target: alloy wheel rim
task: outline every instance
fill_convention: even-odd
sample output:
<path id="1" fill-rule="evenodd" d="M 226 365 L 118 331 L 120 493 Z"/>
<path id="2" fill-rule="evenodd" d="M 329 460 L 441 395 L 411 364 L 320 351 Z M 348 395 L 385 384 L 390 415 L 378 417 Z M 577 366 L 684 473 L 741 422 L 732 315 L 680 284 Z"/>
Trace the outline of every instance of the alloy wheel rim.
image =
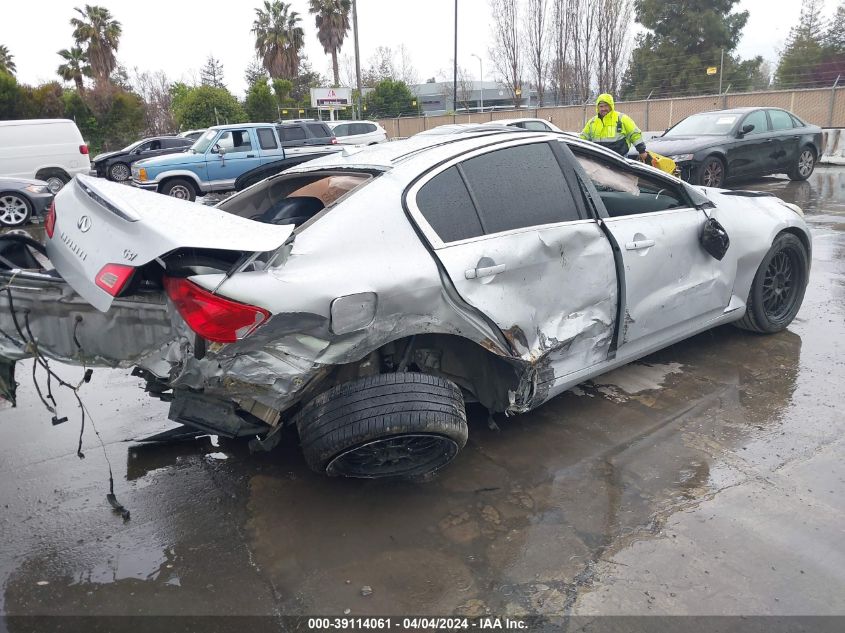
<path id="1" fill-rule="evenodd" d="M 122 165 L 116 165 L 111 168 L 111 172 L 112 178 L 116 181 L 123 181 L 128 179 L 130 174 L 129 170 L 126 166 L 121 164 Z"/>
<path id="2" fill-rule="evenodd" d="M 351 448 L 332 459 L 325 469 L 329 475 L 368 478 L 414 476 L 429 472 L 441 467 L 453 459 L 459 449 L 455 441 L 445 436 L 433 434 L 408 434 L 382 438 Z"/>
<path id="3" fill-rule="evenodd" d="M 766 314 L 769 319 L 776 322 L 785 319 L 793 309 L 797 298 L 798 290 L 800 286 L 798 276 L 798 264 L 792 251 L 782 250 L 774 256 L 767 267 L 763 282 L 763 307 Z"/>
<path id="4" fill-rule="evenodd" d="M 190 199 L 190 195 L 188 190 L 186 186 L 180 185 L 175 185 L 170 191 L 169 195 L 178 199 L 186 200 Z"/>
<path id="5" fill-rule="evenodd" d="M 0 222 L 9 226 L 15 226 L 21 224 L 26 220 L 28 208 L 26 204 L 21 198 L 12 195 L 0 196 Z"/>
<path id="6" fill-rule="evenodd" d="M 65 184 L 63 180 L 57 176 L 50 176 L 46 181 L 48 188 L 51 192 L 55 194 L 59 192 Z"/>
<path id="7" fill-rule="evenodd" d="M 704 176 L 704 185 L 707 186 L 714 187 L 720 185 L 722 180 L 722 168 L 720 163 L 714 161 L 710 163 L 705 167 Z"/>
<path id="8" fill-rule="evenodd" d="M 799 159 L 798 172 L 799 170 L 800 175 L 804 177 L 809 176 L 812 171 L 814 161 L 812 153 L 808 150 L 805 150 L 801 155 Z"/>

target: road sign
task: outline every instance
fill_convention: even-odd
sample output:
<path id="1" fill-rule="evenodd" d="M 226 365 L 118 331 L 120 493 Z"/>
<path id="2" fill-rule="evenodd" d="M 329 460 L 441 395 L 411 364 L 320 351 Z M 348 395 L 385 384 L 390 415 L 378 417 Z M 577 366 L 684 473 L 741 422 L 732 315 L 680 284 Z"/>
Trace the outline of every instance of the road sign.
<path id="1" fill-rule="evenodd" d="M 352 92 L 351 88 L 310 88 L 311 106 L 320 109 L 330 109 L 341 108 L 351 106 L 352 102 L 351 94 Z"/>
<path id="2" fill-rule="evenodd" d="M 718 70 L 718 67 L 707 67 L 706 71 L 707 75 L 713 75 L 717 74 Z"/>

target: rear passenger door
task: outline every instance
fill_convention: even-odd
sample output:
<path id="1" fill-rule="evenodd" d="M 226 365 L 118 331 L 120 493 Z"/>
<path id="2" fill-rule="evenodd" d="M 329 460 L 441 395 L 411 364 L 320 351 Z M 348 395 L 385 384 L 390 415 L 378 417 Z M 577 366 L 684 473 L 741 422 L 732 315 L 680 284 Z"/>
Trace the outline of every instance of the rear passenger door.
<path id="1" fill-rule="evenodd" d="M 799 150 L 799 143 L 800 135 L 798 131 L 794 129 L 792 117 L 785 111 L 771 108 L 768 112 L 775 141 L 777 145 L 777 157 L 774 168 L 786 170 L 792 168 L 797 163 Z"/>
<path id="2" fill-rule="evenodd" d="M 594 218 L 587 218 L 575 173 L 565 154 L 570 151 L 561 145 L 521 140 L 478 150 L 445 163 L 419 181 L 407 193 L 409 209 L 462 298 L 497 324 L 510 344 L 514 356 L 543 367 L 539 382 L 545 383 L 605 360 L 610 346 L 617 307 L 616 276 L 612 249 Z"/>

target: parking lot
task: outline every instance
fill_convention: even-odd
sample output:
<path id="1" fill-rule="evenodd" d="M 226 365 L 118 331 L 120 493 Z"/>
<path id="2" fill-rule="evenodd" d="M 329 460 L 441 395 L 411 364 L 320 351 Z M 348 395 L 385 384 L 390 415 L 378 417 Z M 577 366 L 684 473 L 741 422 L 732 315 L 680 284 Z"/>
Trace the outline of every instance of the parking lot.
<path id="1" fill-rule="evenodd" d="M 104 443 L 105 451 L 88 425 L 81 459 L 77 458 L 78 406 L 70 393 L 54 392 L 69 421 L 54 428 L 33 387 L 28 361 L 18 368 L 18 408 L 0 401 L 0 613 L 11 615 L 95 615 L 482 614 L 547 616 L 552 625 L 565 615 L 845 615 L 845 444 L 842 387 L 845 377 L 845 167 L 820 166 L 805 183 L 774 177 L 741 184 L 741 188 L 769 191 L 803 208 L 815 234 L 811 278 L 802 310 L 786 332 L 762 337 L 727 326 L 700 335 L 571 390 L 528 415 L 497 419 L 499 431 L 489 429 L 484 416 L 470 410 L 469 443 L 458 459 L 431 482 L 420 484 L 334 479 L 317 476 L 307 468 L 291 434 L 272 454 L 250 455 L 245 443 L 209 437 L 164 445 L 135 442 L 169 427 L 166 404 L 147 397 L 127 371 L 97 370 L 79 392 Z M 108 505 L 107 455 L 114 471 L 116 496 L 132 513 L 126 523 Z M 81 379 L 82 369 L 66 367 L 59 372 L 71 383 Z M 10 632 L 27 621 L 9 619 Z"/>

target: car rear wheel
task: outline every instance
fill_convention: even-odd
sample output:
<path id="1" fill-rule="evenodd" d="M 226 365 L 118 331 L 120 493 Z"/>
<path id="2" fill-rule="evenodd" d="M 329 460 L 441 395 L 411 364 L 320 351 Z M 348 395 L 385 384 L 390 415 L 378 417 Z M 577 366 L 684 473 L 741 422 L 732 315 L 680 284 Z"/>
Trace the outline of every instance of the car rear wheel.
<path id="1" fill-rule="evenodd" d="M 54 194 L 58 193 L 70 179 L 68 175 L 62 171 L 53 169 L 55 170 L 44 170 L 37 173 L 35 177 L 36 179 L 45 181 L 50 191 Z"/>
<path id="2" fill-rule="evenodd" d="M 774 333 L 785 329 L 792 321 L 801 307 L 808 279 L 809 259 L 807 249 L 799 238 L 789 233 L 782 233 L 775 239 L 771 248 L 761 262 L 752 284 L 747 303 L 745 316 L 735 324 L 740 328 L 760 333 Z"/>
<path id="3" fill-rule="evenodd" d="M 703 163 L 699 171 L 698 185 L 710 187 L 721 187 L 724 183 L 726 174 L 724 163 L 718 157 L 710 156 Z"/>
<path id="4" fill-rule="evenodd" d="M 466 443 L 468 433 L 463 398 L 460 390 L 452 381 L 436 376 L 410 372 L 376 375 L 335 386 L 307 403 L 296 417 L 303 452 L 308 465 L 317 472 L 335 476 L 363 478 L 415 478 L 432 473 L 449 463 Z"/>
<path id="5" fill-rule="evenodd" d="M 119 182 L 124 182 L 129 179 L 131 174 L 129 166 L 124 163 L 114 163 L 109 169 L 109 177 L 112 181 Z"/>
<path id="6" fill-rule="evenodd" d="M 806 180 L 813 173 L 815 165 L 815 154 L 812 149 L 808 147 L 804 147 L 800 153 L 795 166 L 788 174 L 790 179 L 796 181 Z"/>
<path id="7" fill-rule="evenodd" d="M 179 178 L 175 178 L 166 182 L 161 189 L 162 194 L 185 200 L 194 201 L 196 197 L 196 191 L 193 184 L 188 180 Z"/>
<path id="8" fill-rule="evenodd" d="M 20 226 L 26 223 L 30 217 L 32 212 L 32 205 L 24 196 L 15 193 L 7 192 L 5 193 L 0 193 L 0 225 L 5 226 Z"/>

